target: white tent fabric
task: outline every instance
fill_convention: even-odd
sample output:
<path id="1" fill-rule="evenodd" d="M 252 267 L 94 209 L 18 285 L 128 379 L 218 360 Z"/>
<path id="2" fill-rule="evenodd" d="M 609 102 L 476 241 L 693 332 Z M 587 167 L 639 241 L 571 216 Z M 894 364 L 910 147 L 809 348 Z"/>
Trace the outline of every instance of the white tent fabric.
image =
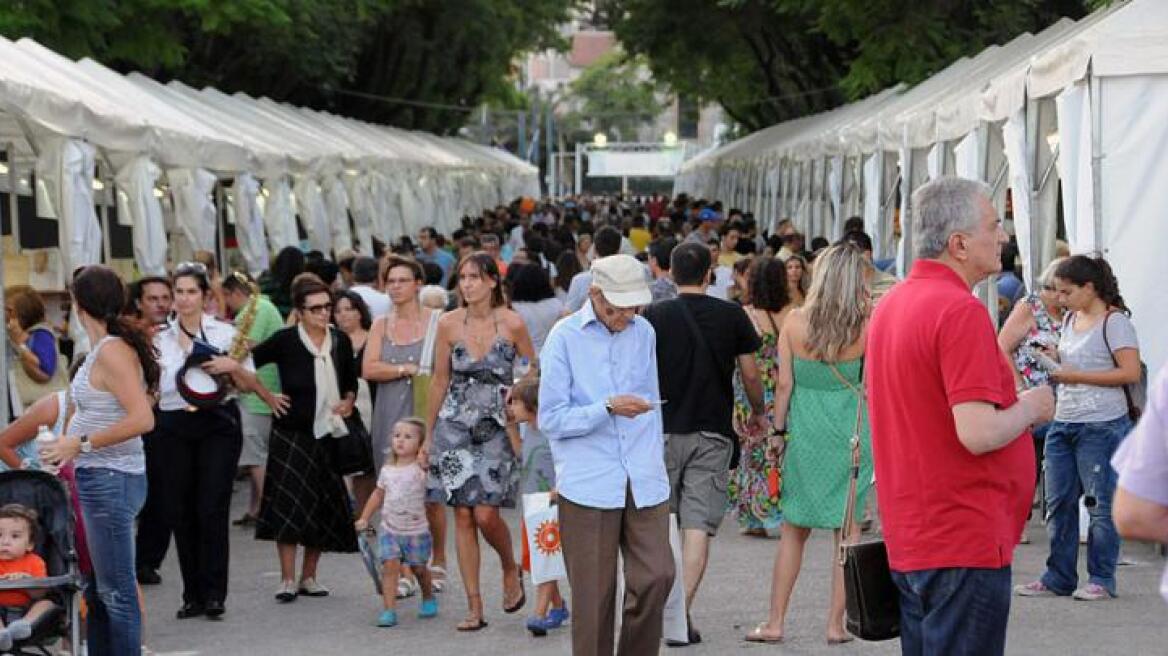
<path id="1" fill-rule="evenodd" d="M 217 178 L 206 169 L 171 169 L 166 172 L 174 204 L 175 220 L 187 239 L 192 249 L 214 252 L 216 248 L 216 234 L 217 220 L 216 209 L 211 196 Z"/>
<path id="2" fill-rule="evenodd" d="M 1027 157 L 1026 116 L 1020 110 L 1007 120 L 1002 129 L 1006 157 L 1009 164 L 1009 183 L 1012 194 L 1014 232 L 1017 239 L 1019 252 L 1022 260 L 1023 281 L 1028 289 L 1033 290 L 1036 273 L 1031 244 L 1032 229 L 1031 222 L 1031 177 Z"/>
<path id="3" fill-rule="evenodd" d="M 234 210 L 235 229 L 240 251 L 249 274 L 256 276 L 269 268 L 269 251 L 264 229 L 263 217 L 258 205 L 259 183 L 250 173 L 240 173 L 234 180 L 231 206 Z"/>
<path id="4" fill-rule="evenodd" d="M 1091 109 L 1087 84 L 1080 82 L 1071 85 L 1056 97 L 1060 137 L 1057 163 L 1062 184 L 1064 223 L 1068 243 L 1073 253 L 1089 252 L 1095 250 L 1094 205 L 1090 153 L 1081 152 L 1082 148 L 1089 147 L 1091 131 Z"/>
<path id="5" fill-rule="evenodd" d="M 144 276 L 157 276 L 166 274 L 167 236 L 160 203 L 155 194 L 155 185 L 161 176 L 162 170 L 146 156 L 137 156 L 119 169 L 116 174 L 119 220 L 127 219 L 132 227 L 134 257 L 139 270 Z"/>
<path id="6" fill-rule="evenodd" d="M 299 247 L 299 238 L 291 194 L 291 189 L 286 176 L 279 176 L 274 179 L 264 181 L 263 186 L 268 193 L 264 207 L 263 219 L 271 249 L 276 252 L 288 247 Z"/>
<path id="7" fill-rule="evenodd" d="M 309 248 L 324 253 L 330 252 L 332 248 L 332 236 L 326 211 L 320 187 L 316 180 L 310 176 L 299 176 L 294 178 L 293 191 L 295 197 L 297 212 L 307 233 Z"/>
<path id="8" fill-rule="evenodd" d="M 345 186 L 339 176 L 327 176 L 321 180 L 321 189 L 326 210 L 326 216 L 331 228 L 333 247 L 337 252 L 353 249 L 353 241 L 349 221 L 349 200 Z"/>

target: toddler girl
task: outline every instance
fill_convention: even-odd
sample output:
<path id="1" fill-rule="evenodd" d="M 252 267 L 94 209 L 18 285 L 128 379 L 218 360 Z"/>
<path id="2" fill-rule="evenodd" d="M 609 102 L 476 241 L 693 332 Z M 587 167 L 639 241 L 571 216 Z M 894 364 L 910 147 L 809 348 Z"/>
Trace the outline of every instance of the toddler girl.
<path id="1" fill-rule="evenodd" d="M 509 436 L 514 440 L 518 437 L 522 442 L 521 449 L 517 448 L 515 452 L 522 452 L 522 464 L 521 492 L 525 494 L 548 492 L 555 498 L 555 474 L 552 455 L 546 438 L 538 429 L 537 421 L 539 376 L 538 372 L 534 370 L 514 385 L 508 399 L 508 410 L 512 420 L 521 426 L 517 432 L 514 425 L 508 425 Z M 549 629 L 559 628 L 569 617 L 569 612 L 554 580 L 540 584 L 537 588 L 535 614 L 527 619 L 527 628 L 535 636 L 545 636 Z M 524 524 L 523 557 L 524 567 L 530 571 L 529 549 L 526 538 L 526 527 Z"/>
<path id="2" fill-rule="evenodd" d="M 426 429 L 423 420 L 407 417 L 393 425 L 389 457 L 379 473 L 376 488 L 355 524 L 357 531 L 367 530 L 369 517 L 380 507 L 381 534 L 379 539 L 380 555 L 383 567 L 382 584 L 384 609 L 377 621 L 379 627 L 392 627 L 398 623 L 396 611 L 396 593 L 402 565 L 410 567 L 421 586 L 423 598 L 418 614 L 418 618 L 432 618 L 438 614 L 438 603 L 434 595 L 428 562 L 431 556 L 432 544 L 425 509 L 426 474 L 417 459 Z"/>
<path id="3" fill-rule="evenodd" d="M 37 523 L 37 512 L 20 504 L 7 504 L 0 508 L 0 580 L 16 580 L 24 578 L 42 578 L 47 576 L 45 561 L 34 552 Z M 15 642 L 31 637 L 33 625 L 38 618 L 52 608 L 52 602 L 42 598 L 45 590 L 29 589 L 25 590 L 8 590 L 0 592 L 0 609 L 8 626 L 0 625 L 0 651 L 9 651 Z"/>

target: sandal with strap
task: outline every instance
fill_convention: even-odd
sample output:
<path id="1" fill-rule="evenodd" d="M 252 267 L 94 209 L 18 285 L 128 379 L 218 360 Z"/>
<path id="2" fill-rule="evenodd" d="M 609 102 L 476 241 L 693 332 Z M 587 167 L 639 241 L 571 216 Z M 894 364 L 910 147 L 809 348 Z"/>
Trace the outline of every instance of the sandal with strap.
<path id="1" fill-rule="evenodd" d="M 517 572 L 517 576 L 519 581 L 520 594 L 518 599 L 513 604 L 509 605 L 504 604 L 503 611 L 508 614 L 512 614 L 520 610 L 526 604 L 526 597 L 522 574 Z"/>
<path id="2" fill-rule="evenodd" d="M 482 618 L 481 601 L 481 595 L 477 593 L 467 594 L 468 603 L 473 608 L 475 600 L 478 600 L 480 609 L 477 615 L 471 610 L 463 621 L 456 625 L 456 630 L 462 632 L 475 632 L 487 627 L 488 623 Z"/>
<path id="3" fill-rule="evenodd" d="M 768 635 L 763 632 L 768 626 L 768 622 L 761 622 L 753 630 L 744 637 L 745 641 L 749 642 L 771 644 L 783 643 L 784 638 L 781 634 L 777 635 Z"/>
<path id="4" fill-rule="evenodd" d="M 430 566 L 431 578 L 431 587 L 435 593 L 442 593 L 446 587 L 448 574 L 445 568 L 441 566 Z"/>

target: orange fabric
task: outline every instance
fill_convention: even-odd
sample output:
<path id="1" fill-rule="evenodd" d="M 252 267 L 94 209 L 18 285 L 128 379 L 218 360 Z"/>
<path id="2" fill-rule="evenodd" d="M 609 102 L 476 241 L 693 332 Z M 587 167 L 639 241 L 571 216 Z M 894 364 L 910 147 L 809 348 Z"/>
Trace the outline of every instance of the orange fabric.
<path id="1" fill-rule="evenodd" d="M 15 573 L 23 573 L 35 578 L 41 578 L 47 576 L 46 566 L 42 558 L 34 553 L 28 553 L 23 556 L 14 560 L 0 560 L 0 579 Z M 22 607 L 31 604 L 31 598 L 28 593 L 18 590 L 0 592 L 0 606 L 15 607 Z"/>
<path id="2" fill-rule="evenodd" d="M 530 573 L 531 571 L 531 567 L 530 554 L 527 537 L 527 530 L 525 520 L 521 518 L 521 532 L 522 554 L 521 563 L 523 571 Z"/>

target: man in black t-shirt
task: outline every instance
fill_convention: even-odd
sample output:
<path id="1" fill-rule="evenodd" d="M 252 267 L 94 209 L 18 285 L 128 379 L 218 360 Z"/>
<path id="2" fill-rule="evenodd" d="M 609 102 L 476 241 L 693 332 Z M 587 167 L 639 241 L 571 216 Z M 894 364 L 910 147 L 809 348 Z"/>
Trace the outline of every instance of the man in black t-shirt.
<path id="1" fill-rule="evenodd" d="M 709 249 L 703 244 L 686 242 L 676 247 L 671 256 L 671 271 L 680 296 L 648 306 L 643 315 L 655 327 L 659 378 L 666 443 L 665 456 L 671 487 L 671 511 L 677 514 L 683 537 L 683 566 L 687 609 L 691 608 L 707 564 L 709 538 L 715 535 L 727 508 L 727 483 L 738 443 L 732 425 L 734 398 L 732 379 L 737 364 L 752 411 L 748 424 L 752 431 L 761 431 L 765 423 L 762 380 L 753 355 L 760 346 L 760 339 L 745 311 L 738 305 L 706 295 L 713 264 Z M 690 620 L 689 643 L 700 642 L 701 638 Z"/>

